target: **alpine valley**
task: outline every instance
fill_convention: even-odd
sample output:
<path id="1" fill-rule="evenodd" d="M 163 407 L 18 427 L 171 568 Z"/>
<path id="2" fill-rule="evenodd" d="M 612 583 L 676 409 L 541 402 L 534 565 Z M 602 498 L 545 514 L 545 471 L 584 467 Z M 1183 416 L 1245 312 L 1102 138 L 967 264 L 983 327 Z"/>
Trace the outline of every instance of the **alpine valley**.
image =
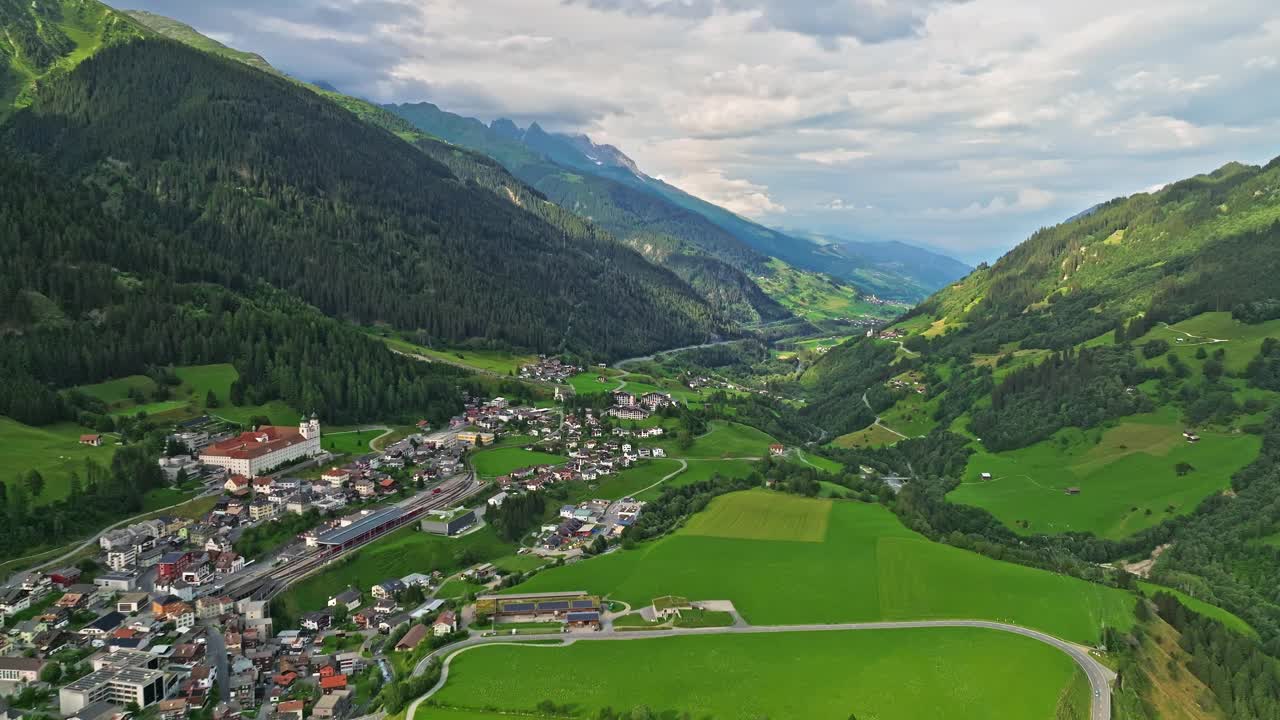
<path id="1" fill-rule="evenodd" d="M 912 243 L 749 220 L 647 173 L 621 149 L 545 123 L 464 117 L 426 100 L 379 104 L 278 70 L 270 52 L 150 11 L 114 9 L 94 0 L 0 0 L 0 568 L 0 712 L 4 717 L 161 720 L 388 718 L 392 720 L 774 718 L 1121 720 L 1280 720 L 1280 163 L 1237 164 L 1099 205 L 1038 232 L 977 269 Z M 699 7 L 637 7 L 565 3 L 574 12 L 697 16 Z M 745 12 L 735 3 L 708 3 L 716 22 Z M 343 33 L 287 25 L 295 41 Z M 757 7 L 751 33 L 782 20 Z"/>

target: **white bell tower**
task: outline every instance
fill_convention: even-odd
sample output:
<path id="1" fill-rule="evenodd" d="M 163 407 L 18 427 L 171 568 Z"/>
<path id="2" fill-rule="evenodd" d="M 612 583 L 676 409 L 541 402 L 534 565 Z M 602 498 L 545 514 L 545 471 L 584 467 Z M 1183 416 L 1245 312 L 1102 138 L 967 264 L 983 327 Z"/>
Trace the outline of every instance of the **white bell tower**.
<path id="1" fill-rule="evenodd" d="M 299 431 L 303 438 L 308 440 L 320 438 L 321 433 L 319 420 L 316 414 L 312 413 L 309 421 L 304 417 L 299 425 Z"/>

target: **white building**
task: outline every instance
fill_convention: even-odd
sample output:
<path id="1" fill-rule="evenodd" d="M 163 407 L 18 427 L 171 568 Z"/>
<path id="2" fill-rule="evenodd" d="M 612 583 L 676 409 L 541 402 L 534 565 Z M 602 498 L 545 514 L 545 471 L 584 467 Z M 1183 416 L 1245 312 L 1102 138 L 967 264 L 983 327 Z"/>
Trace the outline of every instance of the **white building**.
<path id="1" fill-rule="evenodd" d="M 319 420 L 313 415 L 309 421 L 304 419 L 296 430 L 288 427 L 266 426 L 208 446 L 199 457 L 203 463 L 224 468 L 230 472 L 252 478 L 277 467 L 321 454 L 321 433 Z"/>

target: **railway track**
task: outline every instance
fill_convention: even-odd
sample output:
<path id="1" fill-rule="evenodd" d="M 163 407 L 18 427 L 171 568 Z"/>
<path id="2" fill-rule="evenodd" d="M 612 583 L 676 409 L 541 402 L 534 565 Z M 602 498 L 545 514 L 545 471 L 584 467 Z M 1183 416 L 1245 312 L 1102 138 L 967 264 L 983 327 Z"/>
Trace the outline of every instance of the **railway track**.
<path id="1" fill-rule="evenodd" d="M 483 486 L 471 472 L 461 479 L 449 481 L 439 486 L 440 493 L 421 493 L 398 505 L 405 513 L 392 525 L 384 528 L 375 534 L 339 548 L 319 549 L 275 567 L 264 573 L 227 586 L 223 592 L 236 599 L 270 600 L 292 584 L 351 553 L 420 518 L 425 512 L 452 506 L 476 494 Z"/>

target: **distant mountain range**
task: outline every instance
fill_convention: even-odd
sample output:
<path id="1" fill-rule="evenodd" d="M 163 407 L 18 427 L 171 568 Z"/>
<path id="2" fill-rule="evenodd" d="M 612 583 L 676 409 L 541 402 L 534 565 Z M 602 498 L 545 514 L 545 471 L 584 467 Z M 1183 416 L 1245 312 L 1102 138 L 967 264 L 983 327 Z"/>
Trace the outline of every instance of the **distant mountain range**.
<path id="1" fill-rule="evenodd" d="M 885 298 L 914 302 L 967 273 L 968 267 L 950 258 L 899 243 L 856 244 L 797 236 L 762 226 L 644 173 L 636 162 L 615 146 L 597 144 L 587 136 L 548 132 L 535 122 L 524 129 L 509 119 L 498 119 L 489 124 L 448 112 L 426 102 L 385 106 L 429 134 L 494 157 L 518 177 L 543 192 L 554 201 L 602 223 L 614 233 L 642 247 L 658 238 L 643 237 L 658 227 L 661 235 L 687 250 L 706 252 L 749 273 L 758 273 L 761 262 L 774 257 L 802 271 L 825 273 Z M 617 213 L 619 205 L 630 212 Z"/>

